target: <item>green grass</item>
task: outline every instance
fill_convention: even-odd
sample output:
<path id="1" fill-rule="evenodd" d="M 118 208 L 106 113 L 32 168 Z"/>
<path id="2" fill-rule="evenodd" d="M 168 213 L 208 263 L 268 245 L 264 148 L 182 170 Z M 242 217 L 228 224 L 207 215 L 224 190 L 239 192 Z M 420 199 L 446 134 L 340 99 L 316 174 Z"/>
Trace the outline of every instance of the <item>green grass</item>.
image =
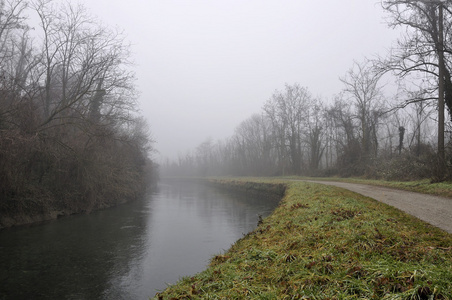
<path id="1" fill-rule="evenodd" d="M 405 190 L 415 192 L 446 197 L 452 198 L 452 182 L 445 182 L 433 183 L 428 179 L 412 181 L 394 181 L 376 180 L 370 179 L 350 178 L 328 177 L 330 178 L 298 177 L 295 176 L 291 177 L 282 177 L 284 178 L 296 180 L 298 179 L 332 181 L 337 181 L 355 183 L 366 184 L 387 187 Z"/>
<path id="2" fill-rule="evenodd" d="M 206 270 L 191 277 L 186 277 L 157 295 L 156 299 L 362 299 L 452 299 L 452 235 L 427 224 L 396 209 L 360 195 L 345 190 L 323 185 L 300 182 L 287 182 L 286 195 L 277 209 L 255 230 L 238 241 L 225 253 L 214 256 Z M 282 182 L 277 180 L 268 180 L 272 183 Z M 241 182 L 236 180 L 235 185 Z"/>

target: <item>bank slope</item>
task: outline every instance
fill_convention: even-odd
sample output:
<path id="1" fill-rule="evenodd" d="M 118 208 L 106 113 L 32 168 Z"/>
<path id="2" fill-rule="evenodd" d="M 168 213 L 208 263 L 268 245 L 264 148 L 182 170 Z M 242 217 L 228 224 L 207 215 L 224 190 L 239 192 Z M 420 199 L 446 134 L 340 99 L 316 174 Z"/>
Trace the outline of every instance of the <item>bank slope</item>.
<path id="1" fill-rule="evenodd" d="M 226 253 L 213 257 L 208 269 L 191 277 L 186 277 L 156 296 L 155 299 L 239 299 L 243 298 L 274 299 L 452 299 L 452 235 L 438 229 L 398 210 L 369 198 L 339 188 L 304 182 L 287 182 L 286 194 L 278 208 L 258 228 L 235 243 Z"/>

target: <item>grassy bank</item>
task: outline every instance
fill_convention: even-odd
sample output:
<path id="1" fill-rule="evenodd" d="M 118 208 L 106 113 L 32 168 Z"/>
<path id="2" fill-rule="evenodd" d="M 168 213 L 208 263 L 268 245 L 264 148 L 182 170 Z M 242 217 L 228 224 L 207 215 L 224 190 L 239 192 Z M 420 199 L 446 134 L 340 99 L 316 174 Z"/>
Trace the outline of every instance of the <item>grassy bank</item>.
<path id="1" fill-rule="evenodd" d="M 335 181 L 356 183 L 387 187 L 399 189 L 409 191 L 433 195 L 447 197 L 452 198 L 452 182 L 438 182 L 432 183 L 429 179 L 410 181 L 397 181 L 375 180 L 371 179 L 349 178 L 340 178 L 336 177 L 320 178 L 315 177 L 311 178 L 303 177 L 298 177 L 295 176 L 291 177 L 284 177 L 290 179 L 305 179 L 312 180 Z"/>
<path id="2" fill-rule="evenodd" d="M 241 299 L 245 298 L 268 299 L 452 299 L 452 236 L 417 219 L 379 202 L 335 187 L 299 182 L 288 182 L 285 196 L 280 205 L 258 228 L 238 241 L 225 253 L 214 256 L 206 270 L 191 277 L 187 277 L 158 295 L 155 299 Z"/>

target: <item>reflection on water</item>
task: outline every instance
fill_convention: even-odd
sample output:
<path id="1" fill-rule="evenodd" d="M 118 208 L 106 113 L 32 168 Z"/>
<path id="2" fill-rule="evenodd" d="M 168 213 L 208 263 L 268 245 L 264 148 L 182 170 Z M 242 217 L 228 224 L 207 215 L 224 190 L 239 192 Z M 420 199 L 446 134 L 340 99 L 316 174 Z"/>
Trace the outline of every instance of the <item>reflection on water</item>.
<path id="1" fill-rule="evenodd" d="M 203 271 L 212 255 L 225 251 L 233 243 L 256 226 L 259 214 L 268 215 L 278 205 L 276 201 L 240 196 L 191 182 L 161 182 L 158 190 L 143 200 L 87 215 L 73 216 L 43 225 L 0 231 L 0 299 L 147 299 L 181 277 Z"/>

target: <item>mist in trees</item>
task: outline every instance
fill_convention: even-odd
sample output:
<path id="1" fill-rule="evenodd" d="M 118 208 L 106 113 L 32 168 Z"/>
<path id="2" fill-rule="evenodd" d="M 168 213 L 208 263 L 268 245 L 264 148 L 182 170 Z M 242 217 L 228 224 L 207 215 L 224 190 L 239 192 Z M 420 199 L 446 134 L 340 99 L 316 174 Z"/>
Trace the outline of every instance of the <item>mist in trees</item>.
<path id="1" fill-rule="evenodd" d="M 329 103 L 311 94 L 307 88 L 296 83 L 275 91 L 265 103 L 260 111 L 238 125 L 233 136 L 225 140 L 215 141 L 210 138 L 201 143 L 193 152 L 180 156 L 176 162 L 167 162 L 163 167 L 163 174 L 171 176 L 179 175 L 214 176 L 223 175 L 256 176 L 303 175 L 312 176 L 364 176 L 372 178 L 403 179 L 433 178 L 435 171 L 432 167 L 436 156 L 435 145 L 435 120 L 431 118 L 436 110 L 423 101 L 397 109 L 401 99 L 388 97 L 385 91 L 385 79 L 377 62 L 366 60 L 362 62 L 355 62 L 345 74 L 339 78 L 343 84 L 343 89 Z"/>
<path id="2" fill-rule="evenodd" d="M 445 106 L 449 113 L 449 121 L 452 117 L 452 96 L 451 57 L 452 41 L 450 35 L 452 23 L 452 3 L 449 1 L 384 0 L 381 5 L 389 14 L 390 18 L 389 25 L 393 27 L 402 27 L 406 32 L 398 41 L 397 47 L 394 47 L 393 51 L 387 59 L 383 60 L 381 66 L 382 70 L 391 72 L 410 84 L 406 86 L 405 97 L 402 105 L 422 102 L 435 107 L 437 111 L 437 156 L 435 164 L 431 166 L 436 169 L 435 180 L 440 181 L 445 179 L 450 159 L 448 154 L 450 145 L 447 145 L 446 136 L 450 130 L 445 128 Z"/>
<path id="3" fill-rule="evenodd" d="M 44 213 L 51 209 L 69 213 L 90 210 L 123 202 L 137 197 L 143 190 L 145 170 L 155 168 L 148 156 L 152 148 L 152 141 L 144 120 L 137 113 L 137 93 L 129 61 L 129 47 L 121 33 L 104 26 L 97 20 L 89 15 L 83 6 L 58 1 L 44 0 L 29 1 L 21 0 L 5 0 L 0 2 L 0 212 L 21 213 Z M 37 16 L 38 24 L 32 29 L 25 16 L 31 14 Z"/>
<path id="4" fill-rule="evenodd" d="M 264 104 L 261 111 L 240 124 L 231 138 L 216 142 L 211 139 L 200 148 L 179 158 L 178 162 L 167 162 L 165 169 L 168 174 L 217 175 L 260 175 L 363 176 L 388 179 L 409 179 L 428 178 L 439 181 L 451 178 L 451 138 L 450 133 L 452 113 L 452 42 L 451 38 L 452 20 L 452 1 L 381 0 L 381 7 L 387 14 L 387 22 L 390 27 L 405 29 L 390 51 L 372 58 L 354 62 L 348 71 L 339 78 L 344 87 L 330 100 L 313 97 L 307 88 L 298 83 L 285 85 L 284 89 L 275 91 Z M 450 114 L 444 118 L 445 107 Z M 200 160 L 203 167 L 200 173 Z"/>

